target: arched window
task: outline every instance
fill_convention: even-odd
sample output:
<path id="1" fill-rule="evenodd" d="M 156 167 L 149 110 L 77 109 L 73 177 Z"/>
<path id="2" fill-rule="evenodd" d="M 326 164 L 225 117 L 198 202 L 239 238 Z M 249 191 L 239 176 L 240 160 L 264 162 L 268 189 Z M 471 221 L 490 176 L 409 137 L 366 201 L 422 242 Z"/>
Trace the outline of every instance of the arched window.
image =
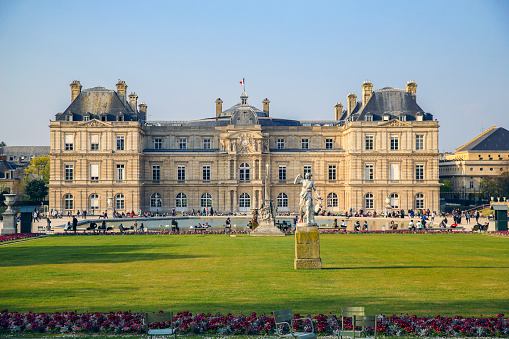
<path id="1" fill-rule="evenodd" d="M 187 207 L 187 198 L 186 194 L 182 193 L 178 193 L 176 197 L 175 202 L 176 207 Z"/>
<path id="2" fill-rule="evenodd" d="M 280 208 L 287 208 L 288 206 L 288 195 L 285 193 L 280 193 L 277 197 L 277 207 Z"/>
<path id="3" fill-rule="evenodd" d="M 327 207 L 338 207 L 338 197 L 336 193 L 329 193 L 327 196 Z"/>
<path id="4" fill-rule="evenodd" d="M 125 207 L 125 199 L 123 194 L 117 194 L 116 197 L 116 209 L 119 210 L 123 210 Z"/>
<path id="5" fill-rule="evenodd" d="M 201 207 L 212 207 L 212 197 L 210 193 L 203 193 L 201 197 Z"/>
<path id="6" fill-rule="evenodd" d="M 67 210 L 72 210 L 74 207 L 74 203 L 73 205 L 74 200 L 73 199 L 73 195 L 71 194 L 66 194 L 64 197 L 64 208 Z"/>
<path id="7" fill-rule="evenodd" d="M 250 179 L 250 165 L 247 163 L 243 163 L 240 165 L 239 180 L 244 181 L 249 181 Z"/>
<path id="8" fill-rule="evenodd" d="M 159 193 L 155 193 L 151 195 L 150 200 L 150 207 L 157 208 L 161 208 L 162 206 L 162 197 Z"/>
<path id="9" fill-rule="evenodd" d="M 424 207 L 424 195 L 420 193 L 415 195 L 415 208 L 418 209 L 423 209 Z"/>
<path id="10" fill-rule="evenodd" d="M 251 206 L 251 199 L 249 194 L 247 193 L 242 193 L 239 198 L 239 207 L 242 208 L 250 208 Z"/>
<path id="11" fill-rule="evenodd" d="M 368 192 L 365 196 L 365 208 L 368 209 L 373 209 L 374 207 L 374 205 L 373 194 L 369 193 Z"/>
<path id="12" fill-rule="evenodd" d="M 98 194 L 91 194 L 90 197 L 90 209 L 93 210 L 98 210 L 99 208 L 99 198 Z"/>
<path id="13" fill-rule="evenodd" d="M 398 194 L 394 193 L 390 195 L 390 205 L 395 209 L 399 208 L 399 198 Z"/>

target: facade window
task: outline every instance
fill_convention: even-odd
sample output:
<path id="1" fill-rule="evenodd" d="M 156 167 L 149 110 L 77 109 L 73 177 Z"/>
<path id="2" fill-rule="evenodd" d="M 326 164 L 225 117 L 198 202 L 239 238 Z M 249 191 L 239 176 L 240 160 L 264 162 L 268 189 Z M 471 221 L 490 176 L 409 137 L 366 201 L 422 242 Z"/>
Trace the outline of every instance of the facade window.
<path id="1" fill-rule="evenodd" d="M 474 182 L 472 181 L 470 181 L 470 189 L 473 189 L 474 187 Z"/>
<path id="2" fill-rule="evenodd" d="M 286 166 L 284 165 L 280 165 L 279 167 L 279 171 L 278 176 L 280 181 L 285 181 L 287 177 Z"/>
<path id="3" fill-rule="evenodd" d="M 125 199 L 123 194 L 117 194 L 115 198 L 116 204 L 116 209 L 119 210 L 123 210 L 125 207 Z"/>
<path id="4" fill-rule="evenodd" d="M 372 164 L 366 164 L 365 167 L 365 180 L 374 180 L 374 165 Z"/>
<path id="5" fill-rule="evenodd" d="M 65 179 L 66 181 L 70 181 L 74 179 L 73 172 L 73 165 L 65 165 Z"/>
<path id="6" fill-rule="evenodd" d="M 152 168 L 152 180 L 155 181 L 160 181 L 160 165 L 153 165 Z"/>
<path id="7" fill-rule="evenodd" d="M 98 210 L 99 208 L 99 198 L 98 194 L 91 194 L 90 197 L 90 209 L 93 210 Z"/>
<path id="8" fill-rule="evenodd" d="M 99 180 L 99 164 L 91 164 L 90 167 L 90 180 L 95 181 Z"/>
<path id="9" fill-rule="evenodd" d="M 277 197 L 277 207 L 280 208 L 287 208 L 288 206 L 288 195 L 285 193 L 280 193 Z"/>
<path id="10" fill-rule="evenodd" d="M 250 179 L 250 165 L 247 163 L 242 163 L 240 166 L 239 176 L 239 180 L 244 181 L 249 181 Z"/>
<path id="11" fill-rule="evenodd" d="M 205 181 L 210 181 L 211 179 L 211 166 L 209 165 L 203 165 L 202 168 L 202 180 Z"/>
<path id="12" fill-rule="evenodd" d="M 162 149 L 162 138 L 155 138 L 154 141 L 154 149 Z"/>
<path id="13" fill-rule="evenodd" d="M 116 167 L 116 180 L 124 180 L 125 176 L 124 175 L 125 165 L 123 164 L 117 164 Z"/>
<path id="14" fill-rule="evenodd" d="M 333 149 L 333 139 L 326 139 L 325 144 L 325 148 L 328 149 Z"/>
<path id="15" fill-rule="evenodd" d="M 415 208 L 418 209 L 423 209 L 424 207 L 424 195 L 422 194 L 416 194 L 415 199 Z"/>
<path id="16" fill-rule="evenodd" d="M 74 135 L 70 134 L 66 134 L 64 137 L 65 141 L 65 150 L 67 151 L 71 151 L 75 148 L 73 147 L 74 141 Z"/>
<path id="17" fill-rule="evenodd" d="M 285 149 L 285 139 L 279 138 L 281 139 L 277 139 L 277 149 Z"/>
<path id="18" fill-rule="evenodd" d="M 99 149 L 99 135 L 91 135 L 90 138 L 90 150 L 93 151 L 98 151 Z"/>
<path id="19" fill-rule="evenodd" d="M 185 138 L 180 138 L 179 141 L 179 149 L 187 149 L 187 139 Z"/>
<path id="20" fill-rule="evenodd" d="M 71 194 L 66 194 L 64 197 L 64 209 L 67 210 L 73 210 L 74 208 L 74 203 L 73 205 L 74 200 L 73 199 L 73 195 Z"/>
<path id="21" fill-rule="evenodd" d="M 211 149 L 211 139 L 207 138 L 205 139 L 203 139 L 203 149 Z"/>
<path id="22" fill-rule="evenodd" d="M 373 150 L 374 148 L 374 136 L 372 135 L 366 135 L 365 138 L 365 150 Z"/>
<path id="23" fill-rule="evenodd" d="M 212 207 L 212 197 L 210 193 L 203 193 L 201 197 L 201 207 Z"/>
<path id="24" fill-rule="evenodd" d="M 150 200 L 150 207 L 155 208 L 161 208 L 162 206 L 162 198 L 161 194 L 157 193 L 155 193 L 151 195 Z"/>
<path id="25" fill-rule="evenodd" d="M 396 209 L 399 208 L 399 198 L 398 194 L 394 194 L 396 193 L 390 195 L 390 203 L 392 207 Z"/>
<path id="26" fill-rule="evenodd" d="M 337 174 L 336 176 L 337 168 L 336 170 L 336 165 L 330 165 L 328 166 L 329 170 L 329 180 L 336 180 Z"/>
<path id="27" fill-rule="evenodd" d="M 250 208 L 251 206 L 251 202 L 250 195 L 247 193 L 242 193 L 239 198 L 239 207 L 242 208 Z"/>
<path id="28" fill-rule="evenodd" d="M 424 135 L 416 135 L 415 138 L 415 149 L 418 150 L 424 150 Z"/>
<path id="29" fill-rule="evenodd" d="M 424 180 L 424 166 L 425 165 L 419 164 L 415 166 L 415 179 L 418 180 Z"/>
<path id="30" fill-rule="evenodd" d="M 391 135 L 390 138 L 390 151 L 399 150 L 399 136 L 395 135 Z"/>
<path id="31" fill-rule="evenodd" d="M 336 193 L 329 193 L 327 196 L 327 207 L 338 207 L 338 197 Z"/>
<path id="32" fill-rule="evenodd" d="M 366 209 L 373 209 L 374 207 L 374 199 L 373 194 L 369 193 L 368 192 L 365 196 L 365 204 L 364 204 Z"/>
<path id="33" fill-rule="evenodd" d="M 303 168 L 304 175 L 304 179 L 306 174 L 307 173 L 311 173 L 312 169 L 312 166 L 310 165 L 304 165 L 304 170 Z"/>
<path id="34" fill-rule="evenodd" d="M 304 149 L 309 149 L 309 139 L 305 138 L 307 139 L 301 139 L 301 148 Z"/>
<path id="35" fill-rule="evenodd" d="M 187 198 L 186 194 L 182 193 L 178 193 L 176 197 L 175 202 L 176 207 L 187 207 Z"/>
<path id="36" fill-rule="evenodd" d="M 390 164 L 390 180 L 391 180 L 395 181 L 400 180 L 399 164 Z"/>
<path id="37" fill-rule="evenodd" d="M 177 180 L 180 181 L 185 181 L 186 179 L 186 169 L 184 165 L 178 165 L 177 170 Z"/>
<path id="38" fill-rule="evenodd" d="M 122 135 L 117 135 L 116 140 L 116 149 L 117 151 L 121 151 L 125 150 L 125 137 Z"/>

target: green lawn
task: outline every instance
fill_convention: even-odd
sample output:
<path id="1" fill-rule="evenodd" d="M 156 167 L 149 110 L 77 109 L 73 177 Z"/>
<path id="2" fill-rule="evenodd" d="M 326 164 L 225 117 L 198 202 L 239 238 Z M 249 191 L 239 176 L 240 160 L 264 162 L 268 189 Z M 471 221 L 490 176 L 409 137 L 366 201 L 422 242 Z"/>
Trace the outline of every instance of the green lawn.
<path id="1" fill-rule="evenodd" d="M 0 246 L 0 310 L 47 312 L 71 310 L 83 311 L 150 310 L 164 310 L 237 314 L 254 312 L 265 313 L 290 306 L 298 313 L 337 313 L 341 306 L 365 306 L 368 313 L 434 315 L 495 315 L 509 312 L 509 238 L 476 234 L 358 234 L 354 235 L 320 235 L 323 270 L 293 270 L 294 237 L 264 237 L 209 235 L 59 236 Z"/>

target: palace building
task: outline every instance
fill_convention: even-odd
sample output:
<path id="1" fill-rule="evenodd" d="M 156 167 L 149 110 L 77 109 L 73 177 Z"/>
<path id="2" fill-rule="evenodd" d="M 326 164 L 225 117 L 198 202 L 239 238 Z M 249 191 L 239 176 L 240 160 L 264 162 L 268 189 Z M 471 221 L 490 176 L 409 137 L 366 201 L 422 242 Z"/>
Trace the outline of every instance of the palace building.
<path id="1" fill-rule="evenodd" d="M 215 115 L 192 121 L 147 121 L 147 105 L 137 103 L 138 97 L 134 92 L 127 96 L 127 85 L 121 80 L 116 85 L 116 91 L 100 87 L 83 90 L 78 80 L 71 83 L 71 104 L 50 123 L 51 139 L 51 176 L 49 188 L 50 209 L 102 213 L 110 204 L 117 212 L 144 211 L 170 212 L 174 207 L 177 211 L 190 211 L 210 207 L 219 212 L 249 212 L 251 208 L 259 207 L 264 199 L 264 181 L 268 164 L 270 193 L 280 212 L 298 212 L 300 186 L 293 183 L 296 175 L 311 172 L 318 191 L 323 199 L 323 210 L 335 213 L 351 210 L 385 211 L 388 197 L 393 209 L 422 209 L 439 210 L 438 123 L 430 113 L 425 113 L 416 102 L 417 83 L 409 80 L 405 90 L 388 87 L 376 90 L 368 80 L 363 83 L 361 101 L 352 93 L 348 94 L 346 109 L 339 103 L 334 106 L 334 119 L 301 121 L 276 118 L 270 110 L 268 98 L 262 101 L 262 110 L 250 104 L 246 91 L 241 94 L 239 103 L 223 111 L 222 99 L 215 100 Z"/>

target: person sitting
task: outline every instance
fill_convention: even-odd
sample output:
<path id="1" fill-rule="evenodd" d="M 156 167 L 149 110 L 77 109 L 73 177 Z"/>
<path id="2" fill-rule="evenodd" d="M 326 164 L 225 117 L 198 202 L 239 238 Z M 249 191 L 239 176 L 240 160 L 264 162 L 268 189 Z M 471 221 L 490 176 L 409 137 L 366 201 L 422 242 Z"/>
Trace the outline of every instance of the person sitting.
<path id="1" fill-rule="evenodd" d="M 354 231 L 360 231 L 360 222 L 357 220 L 354 225 Z"/>
<path id="2" fill-rule="evenodd" d="M 344 220 L 342 220 L 342 223 L 341 228 L 344 230 L 348 229 L 347 228 L 347 222 Z"/>
<path id="3" fill-rule="evenodd" d="M 86 230 L 92 230 L 95 234 L 96 227 L 97 229 L 97 224 L 93 221 L 91 221 L 89 227 L 88 226 Z"/>
<path id="4" fill-rule="evenodd" d="M 107 229 L 106 222 L 103 220 L 101 224 L 98 228 L 98 231 L 103 230 L 103 233 L 105 233 Z"/>
<path id="5" fill-rule="evenodd" d="M 228 228 L 226 229 L 231 229 L 231 221 L 229 217 L 228 217 L 225 222 L 225 229 Z"/>
<path id="6" fill-rule="evenodd" d="M 72 226 L 70 222 L 70 220 L 64 228 L 64 232 L 70 231 L 72 230 Z"/>
<path id="7" fill-rule="evenodd" d="M 447 222 L 445 218 L 440 222 L 440 223 L 439 227 L 442 228 L 446 228 L 447 226 Z"/>
<path id="8" fill-rule="evenodd" d="M 389 228 L 392 230 L 396 230 L 398 226 L 397 227 L 397 223 L 396 225 L 392 219 L 389 226 Z"/>
<path id="9" fill-rule="evenodd" d="M 209 222 L 204 222 L 206 223 L 202 226 L 205 228 L 209 228 L 211 226 L 207 223 Z"/>
<path id="10" fill-rule="evenodd" d="M 413 230 L 415 226 L 414 222 L 412 221 L 414 220 L 411 220 L 408 225 L 408 229 L 411 230 Z"/>
<path id="11" fill-rule="evenodd" d="M 451 223 L 451 228 L 456 228 L 457 227 L 457 223 L 455 221 L 452 225 Z"/>
<path id="12" fill-rule="evenodd" d="M 363 225 L 363 231 L 367 231 L 368 229 L 368 223 L 366 220 Z"/>
<path id="13" fill-rule="evenodd" d="M 332 228 L 337 228 L 338 227 L 337 223 L 337 219 L 334 219 L 332 226 Z"/>
<path id="14" fill-rule="evenodd" d="M 140 233 L 144 233 L 145 232 L 145 228 L 143 223 L 142 222 L 139 228 Z"/>

